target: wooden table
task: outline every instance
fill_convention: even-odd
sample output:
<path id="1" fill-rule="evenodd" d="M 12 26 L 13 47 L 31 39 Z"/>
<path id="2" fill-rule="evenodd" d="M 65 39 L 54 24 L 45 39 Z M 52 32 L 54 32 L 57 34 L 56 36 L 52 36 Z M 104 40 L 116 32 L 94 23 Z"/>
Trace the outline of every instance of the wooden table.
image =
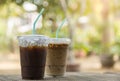
<path id="1" fill-rule="evenodd" d="M 76 73 L 72 72 L 74 73 L 65 73 L 67 74 L 63 77 L 58 77 L 54 78 L 46 76 L 44 80 L 39 80 L 42 81 L 120 81 L 120 73 L 106 73 L 102 74 L 96 73 Z M 23 80 L 22 80 L 20 75 L 0 75 L 0 81 L 26 81 L 26 80 Z M 29 81 L 31 80 L 27 80 L 27 81 Z M 36 81 L 35 79 L 34 81 Z"/>

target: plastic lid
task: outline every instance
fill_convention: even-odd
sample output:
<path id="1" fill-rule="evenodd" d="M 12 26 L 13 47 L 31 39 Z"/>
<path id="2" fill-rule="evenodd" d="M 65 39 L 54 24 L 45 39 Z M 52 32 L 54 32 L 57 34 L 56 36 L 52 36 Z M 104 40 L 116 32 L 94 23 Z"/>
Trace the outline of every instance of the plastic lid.
<path id="1" fill-rule="evenodd" d="M 50 39 L 49 43 L 56 44 L 70 44 L 71 42 L 72 41 L 68 38 L 50 38 Z"/>
<path id="2" fill-rule="evenodd" d="M 48 46 L 49 41 L 49 37 L 42 35 L 24 35 L 22 36 L 18 36 L 19 46 L 23 47 L 34 46 Z"/>

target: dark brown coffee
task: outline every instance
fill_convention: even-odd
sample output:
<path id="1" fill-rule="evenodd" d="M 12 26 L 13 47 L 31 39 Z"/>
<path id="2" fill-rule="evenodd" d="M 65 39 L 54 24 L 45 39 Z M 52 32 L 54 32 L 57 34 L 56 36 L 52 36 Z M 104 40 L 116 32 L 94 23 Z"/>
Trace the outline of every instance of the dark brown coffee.
<path id="1" fill-rule="evenodd" d="M 46 58 L 46 53 L 47 55 L 46 50 L 48 48 L 45 47 L 35 46 L 21 47 L 20 45 L 20 54 L 21 68 L 22 78 L 25 79 L 34 80 L 38 80 L 43 79 L 44 75 L 44 71 Z"/>
<path id="2" fill-rule="evenodd" d="M 46 65 L 46 74 L 52 76 L 63 76 L 66 70 L 66 60 L 68 48 L 68 44 L 49 44 L 48 47 L 48 51 Z"/>

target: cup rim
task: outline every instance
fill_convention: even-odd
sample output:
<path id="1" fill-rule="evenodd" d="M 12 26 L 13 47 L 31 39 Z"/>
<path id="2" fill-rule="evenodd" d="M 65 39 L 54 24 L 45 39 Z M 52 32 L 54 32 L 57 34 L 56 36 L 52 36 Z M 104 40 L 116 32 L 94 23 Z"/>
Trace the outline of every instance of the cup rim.
<path id="1" fill-rule="evenodd" d="M 41 37 L 50 38 L 48 36 L 44 35 L 40 35 L 34 34 L 36 35 L 21 35 L 17 36 L 17 38 L 24 37 Z"/>
<path id="2" fill-rule="evenodd" d="M 50 38 L 50 42 L 49 43 L 62 44 L 60 43 L 70 44 L 71 42 L 72 41 L 68 38 Z M 53 42 L 54 41 L 56 42 Z"/>

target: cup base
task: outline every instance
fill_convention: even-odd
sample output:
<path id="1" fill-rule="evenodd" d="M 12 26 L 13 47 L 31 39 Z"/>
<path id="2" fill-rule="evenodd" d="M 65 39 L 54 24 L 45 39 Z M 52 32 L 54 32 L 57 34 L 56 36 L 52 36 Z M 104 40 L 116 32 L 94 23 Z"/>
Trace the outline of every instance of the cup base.
<path id="1" fill-rule="evenodd" d="M 46 75 L 54 77 L 63 77 L 65 75 L 63 74 L 46 74 Z"/>
<path id="2" fill-rule="evenodd" d="M 26 67 L 22 66 L 21 70 L 22 69 L 21 71 L 22 75 L 22 79 L 31 80 L 39 80 L 43 79 L 44 75 L 44 67 L 28 67 L 24 66 Z"/>
<path id="3" fill-rule="evenodd" d="M 41 77 L 22 77 L 23 80 L 43 80 L 45 78 Z"/>

